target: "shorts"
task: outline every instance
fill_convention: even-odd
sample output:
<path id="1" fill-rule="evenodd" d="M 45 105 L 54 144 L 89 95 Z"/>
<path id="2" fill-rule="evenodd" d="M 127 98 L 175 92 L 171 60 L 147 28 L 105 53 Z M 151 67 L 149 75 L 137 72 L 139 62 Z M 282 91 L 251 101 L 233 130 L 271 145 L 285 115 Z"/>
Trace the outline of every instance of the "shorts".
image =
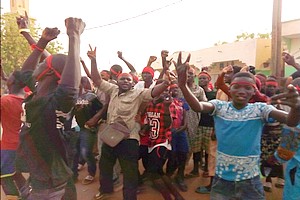
<path id="1" fill-rule="evenodd" d="M 16 154 L 16 150 L 1 150 L 1 178 L 12 176 L 15 174 L 16 170 L 15 166 Z"/>

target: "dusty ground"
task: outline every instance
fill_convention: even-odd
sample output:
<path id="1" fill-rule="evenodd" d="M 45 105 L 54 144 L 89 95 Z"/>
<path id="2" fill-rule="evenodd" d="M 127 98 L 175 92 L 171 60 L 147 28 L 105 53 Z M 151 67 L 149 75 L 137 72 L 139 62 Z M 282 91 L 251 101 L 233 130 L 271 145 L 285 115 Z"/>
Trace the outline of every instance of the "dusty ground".
<path id="1" fill-rule="evenodd" d="M 98 179 L 98 172 L 96 178 L 94 182 L 88 185 L 82 185 L 81 182 L 87 174 L 87 167 L 85 166 L 80 172 L 79 180 L 76 184 L 77 191 L 78 195 L 78 200 L 92 200 L 94 195 L 98 192 L 98 188 L 99 184 Z M 204 178 L 200 176 L 201 177 L 186 179 L 186 182 L 188 186 L 188 192 L 180 192 L 185 198 L 187 200 L 209 200 L 209 194 L 199 194 L 194 191 L 198 186 L 202 186 L 207 185 L 209 180 L 208 178 Z M 141 193 L 138 194 L 138 200 L 163 200 L 161 194 L 152 188 L 150 182 L 145 182 Z M 267 200 L 282 200 L 282 189 L 276 189 L 273 182 L 273 193 L 266 193 Z M 114 200 L 122 200 L 122 190 L 119 190 L 113 194 L 113 196 L 109 199 Z M 5 196 L 1 187 L 1 200 L 5 200 Z M 191 171 L 191 163 L 186 167 L 186 172 Z"/>

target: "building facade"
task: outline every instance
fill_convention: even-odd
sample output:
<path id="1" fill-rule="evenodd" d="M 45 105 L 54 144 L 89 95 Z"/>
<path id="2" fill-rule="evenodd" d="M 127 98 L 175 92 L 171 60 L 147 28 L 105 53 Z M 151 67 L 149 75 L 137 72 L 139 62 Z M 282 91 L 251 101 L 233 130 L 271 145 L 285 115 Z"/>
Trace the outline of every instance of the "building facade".
<path id="1" fill-rule="evenodd" d="M 190 64 L 200 71 L 202 67 L 207 66 L 212 77 L 212 81 L 215 81 L 222 68 L 228 65 L 235 65 L 243 67 L 244 65 L 251 66 L 249 65 L 255 66 L 257 72 L 260 72 L 270 76 L 271 70 L 270 64 L 272 47 L 271 44 L 271 39 L 262 39 L 259 38 L 255 39 L 249 39 L 242 41 L 219 45 L 208 48 L 195 51 L 187 52 L 183 52 L 183 59 L 191 52 L 191 57 Z M 300 63 L 300 19 L 289 21 L 282 23 L 282 49 L 289 52 L 291 54 L 296 58 L 296 61 Z M 289 66 L 285 66 L 285 76 L 289 75 L 295 71 L 294 67 Z M 158 61 L 152 65 L 156 70 L 161 71 L 161 65 L 160 61 Z M 180 52 L 175 52 L 167 58 L 170 59 L 177 60 L 178 54 Z M 174 70 L 174 66 L 172 65 L 170 70 Z"/>

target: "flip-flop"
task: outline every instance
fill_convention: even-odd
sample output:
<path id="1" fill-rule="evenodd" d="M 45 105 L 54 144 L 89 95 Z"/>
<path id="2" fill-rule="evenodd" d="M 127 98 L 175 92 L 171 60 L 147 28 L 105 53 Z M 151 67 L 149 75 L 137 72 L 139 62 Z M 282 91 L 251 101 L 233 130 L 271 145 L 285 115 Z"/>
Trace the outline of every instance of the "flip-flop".
<path id="1" fill-rule="evenodd" d="M 208 190 L 207 187 L 203 186 L 198 187 L 195 191 L 196 193 L 205 194 L 209 194 L 210 192 L 209 188 Z"/>

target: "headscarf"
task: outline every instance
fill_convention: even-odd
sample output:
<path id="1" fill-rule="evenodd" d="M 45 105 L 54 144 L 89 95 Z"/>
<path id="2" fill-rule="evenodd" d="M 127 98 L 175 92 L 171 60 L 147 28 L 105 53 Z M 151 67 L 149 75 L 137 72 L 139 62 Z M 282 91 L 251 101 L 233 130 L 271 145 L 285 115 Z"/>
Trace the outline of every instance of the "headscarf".
<path id="1" fill-rule="evenodd" d="M 154 76 L 154 69 L 151 67 L 148 66 L 144 68 L 142 72 L 142 73 L 146 73 L 146 72 L 151 74 L 153 78 Z"/>

